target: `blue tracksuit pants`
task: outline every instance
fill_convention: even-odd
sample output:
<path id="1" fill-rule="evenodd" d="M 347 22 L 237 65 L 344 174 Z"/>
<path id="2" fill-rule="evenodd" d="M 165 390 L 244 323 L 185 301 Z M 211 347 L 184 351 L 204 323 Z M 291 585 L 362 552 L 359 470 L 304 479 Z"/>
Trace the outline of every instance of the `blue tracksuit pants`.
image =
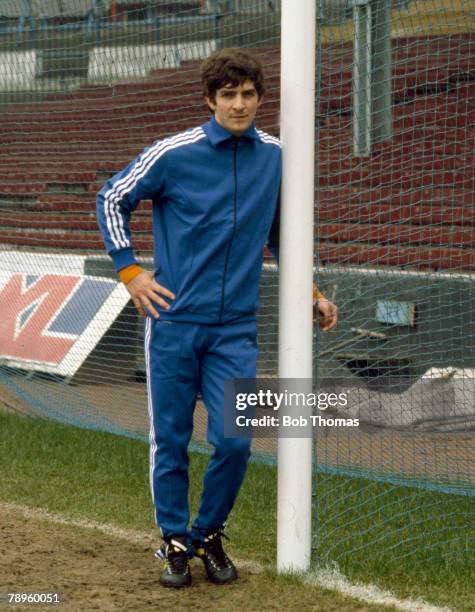
<path id="1" fill-rule="evenodd" d="M 245 438 L 224 438 L 224 380 L 238 378 L 255 378 L 257 353 L 256 322 L 251 320 L 219 325 L 208 325 L 158 320 L 147 317 L 145 332 L 145 345 L 150 423 L 150 481 L 157 522 L 164 537 L 188 534 L 189 515 L 188 498 L 188 457 L 187 448 L 192 434 L 194 409 L 198 393 L 201 392 L 208 414 L 207 439 L 214 448 L 204 478 L 204 486 L 198 513 L 191 527 L 191 540 L 202 540 L 207 530 L 222 526 L 232 508 L 244 477 L 250 452 L 251 439 Z"/>

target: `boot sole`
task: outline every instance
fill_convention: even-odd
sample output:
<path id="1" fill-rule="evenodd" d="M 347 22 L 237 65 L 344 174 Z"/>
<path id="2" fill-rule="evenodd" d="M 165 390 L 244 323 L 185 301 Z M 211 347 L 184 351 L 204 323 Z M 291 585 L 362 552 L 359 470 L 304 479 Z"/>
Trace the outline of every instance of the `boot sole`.
<path id="1" fill-rule="evenodd" d="M 160 582 L 160 586 L 167 588 L 184 588 L 188 587 L 192 585 L 192 583 L 190 580 L 189 582 L 182 584 L 169 584 Z"/>
<path id="2" fill-rule="evenodd" d="M 230 578 L 223 581 L 218 580 L 211 578 L 208 575 L 208 581 L 209 581 L 214 584 L 219 585 L 225 585 L 235 581 L 238 579 L 238 576 L 234 576 Z"/>

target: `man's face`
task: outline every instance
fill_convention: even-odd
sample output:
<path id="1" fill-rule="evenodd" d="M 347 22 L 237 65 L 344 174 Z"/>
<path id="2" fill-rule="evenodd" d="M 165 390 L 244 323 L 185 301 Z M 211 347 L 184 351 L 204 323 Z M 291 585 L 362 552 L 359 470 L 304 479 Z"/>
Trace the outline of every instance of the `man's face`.
<path id="1" fill-rule="evenodd" d="M 207 104 L 214 112 L 216 121 L 223 127 L 234 135 L 239 137 L 248 129 L 255 117 L 257 110 L 261 103 L 262 99 L 259 99 L 256 89 L 252 81 L 247 80 L 236 86 L 229 84 L 217 90 L 215 100 L 205 97 Z"/>

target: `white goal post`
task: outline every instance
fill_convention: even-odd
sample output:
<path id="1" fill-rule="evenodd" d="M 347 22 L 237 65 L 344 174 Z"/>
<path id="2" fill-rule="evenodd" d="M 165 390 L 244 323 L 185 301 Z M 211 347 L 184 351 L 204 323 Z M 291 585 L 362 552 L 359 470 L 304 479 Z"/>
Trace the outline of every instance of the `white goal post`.
<path id="1" fill-rule="evenodd" d="M 297 11 L 294 0 L 282 0 L 281 57 L 281 138 L 283 146 L 283 172 L 280 253 L 279 328 L 279 378 L 312 379 L 312 318 L 313 233 L 315 154 L 315 35 L 316 15 L 315 0 L 300 0 Z M 278 447 L 278 503 L 277 568 L 279 572 L 307 570 L 310 564 L 311 542 L 312 438 L 288 438 L 280 437 Z"/>

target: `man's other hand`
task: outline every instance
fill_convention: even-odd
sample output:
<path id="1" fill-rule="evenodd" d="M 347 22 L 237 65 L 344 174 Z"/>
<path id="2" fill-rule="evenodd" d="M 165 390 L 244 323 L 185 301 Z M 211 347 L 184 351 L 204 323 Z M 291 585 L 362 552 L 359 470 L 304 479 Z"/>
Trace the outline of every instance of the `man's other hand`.
<path id="1" fill-rule="evenodd" d="M 154 303 L 165 309 L 170 307 L 168 302 L 160 296 L 175 300 L 174 294 L 164 287 L 160 285 L 155 281 L 153 272 L 144 270 L 127 283 L 125 286 L 131 297 L 136 308 L 140 315 L 147 316 L 146 310 L 157 320 L 160 315 L 152 304 Z"/>
<path id="2" fill-rule="evenodd" d="M 329 300 L 325 298 L 320 298 L 314 307 L 315 313 L 316 315 L 318 310 L 319 321 L 319 325 L 322 330 L 325 331 L 331 330 L 336 324 L 338 319 L 338 307 Z"/>

